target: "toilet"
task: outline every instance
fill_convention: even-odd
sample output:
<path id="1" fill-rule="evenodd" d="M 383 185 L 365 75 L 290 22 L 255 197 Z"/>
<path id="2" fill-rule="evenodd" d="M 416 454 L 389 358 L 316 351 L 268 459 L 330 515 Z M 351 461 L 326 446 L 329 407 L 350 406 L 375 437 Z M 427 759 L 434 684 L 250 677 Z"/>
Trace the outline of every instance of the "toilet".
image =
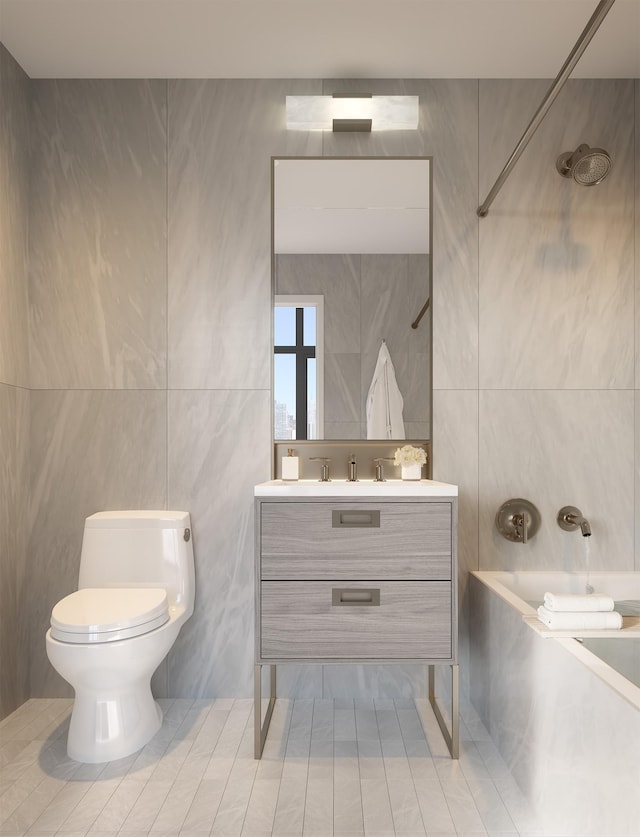
<path id="1" fill-rule="evenodd" d="M 46 635 L 46 650 L 50 662 L 76 691 L 68 735 L 67 750 L 69 757 L 79 762 L 99 763 L 120 759 L 141 749 L 159 731 L 163 713 L 151 694 L 151 676 L 175 642 L 181 627 L 194 611 L 195 577 L 190 515 L 182 511 L 129 511 L 100 512 L 86 518 L 82 545 L 78 589 L 58 602 L 51 612 L 51 626 Z"/>

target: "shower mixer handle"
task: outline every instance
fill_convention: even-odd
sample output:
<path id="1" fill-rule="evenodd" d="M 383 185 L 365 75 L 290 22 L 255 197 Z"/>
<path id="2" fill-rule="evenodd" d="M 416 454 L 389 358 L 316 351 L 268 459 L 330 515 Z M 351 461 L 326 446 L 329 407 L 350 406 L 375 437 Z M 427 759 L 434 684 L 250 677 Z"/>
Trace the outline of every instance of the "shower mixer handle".
<path id="1" fill-rule="evenodd" d="M 527 544 L 530 538 L 536 534 L 540 526 L 541 516 L 536 506 L 528 500 L 521 498 L 516 498 L 507 501 L 501 505 L 496 514 L 495 525 L 499 533 L 506 539 L 512 542 Z"/>
<path id="2" fill-rule="evenodd" d="M 514 514 L 512 519 L 514 524 L 516 534 L 523 544 L 527 544 L 528 537 L 527 534 L 528 524 L 526 511 L 521 512 L 523 513 Z"/>

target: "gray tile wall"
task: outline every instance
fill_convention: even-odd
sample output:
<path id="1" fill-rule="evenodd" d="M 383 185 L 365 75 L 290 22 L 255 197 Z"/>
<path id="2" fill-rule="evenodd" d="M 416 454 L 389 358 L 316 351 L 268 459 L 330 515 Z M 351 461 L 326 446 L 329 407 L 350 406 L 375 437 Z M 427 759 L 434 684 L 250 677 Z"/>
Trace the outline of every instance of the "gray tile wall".
<path id="1" fill-rule="evenodd" d="M 70 696 L 70 689 L 50 665 L 46 656 L 44 638 L 53 605 L 76 588 L 84 518 L 98 510 L 129 508 L 167 508 L 167 392 L 160 390 L 51 390 L 31 390 L 31 538 L 29 555 L 31 618 L 30 678 L 32 696 Z"/>
<path id="2" fill-rule="evenodd" d="M 488 217 L 480 222 L 479 262 L 479 561 L 481 569 L 577 569 L 584 565 L 584 542 L 559 528 L 555 521 L 559 508 L 567 504 L 578 506 L 591 521 L 593 535 L 590 540 L 592 569 L 631 569 L 634 565 L 634 238 L 638 221 L 634 208 L 634 81 L 572 80 L 567 84 L 504 187 Z M 484 195 L 527 123 L 545 88 L 544 82 L 482 81 L 480 85 L 480 194 Z M 608 149 L 615 164 L 607 180 L 595 188 L 580 187 L 556 174 L 555 161 L 560 152 L 574 149 L 582 142 Z M 543 523 L 540 533 L 525 546 L 512 544 L 498 536 L 493 524 L 496 509 L 510 496 L 524 496 L 539 506 Z"/>
<path id="3" fill-rule="evenodd" d="M 31 529 L 29 564 L 32 591 L 30 666 L 32 696 L 69 694 L 69 688 L 47 662 L 43 641 L 53 603 L 76 588 L 82 528 L 85 516 L 101 509 L 167 507 L 167 281 L 166 232 L 167 226 L 166 81 L 44 81 L 32 81 L 32 167 L 30 199 L 30 278 L 29 283 L 32 408 Z"/>
<path id="4" fill-rule="evenodd" d="M 640 274 L 634 251 L 638 213 L 638 133 L 638 81 L 570 81 L 484 221 L 474 213 L 547 88 L 542 81 L 358 81 L 358 90 L 419 94 L 422 124 L 415 134 L 358 136 L 287 133 L 284 128 L 284 94 L 354 89 L 355 81 L 185 81 L 32 82 L 35 186 L 32 180 L 31 328 L 33 368 L 30 594 L 32 604 L 32 695 L 65 694 L 41 651 L 49 610 L 57 597 L 75 586 L 82 518 L 97 508 L 161 505 L 188 507 L 193 516 L 198 582 L 197 610 L 154 680 L 159 695 L 249 695 L 251 682 L 252 584 L 251 486 L 270 475 L 269 176 L 271 155 L 428 155 L 434 157 L 434 477 L 460 483 L 460 555 L 464 637 L 467 568 L 577 566 L 579 541 L 553 523 L 559 505 L 576 503 L 592 521 L 592 566 L 624 569 L 635 564 L 633 487 L 640 479 L 632 451 L 639 429 L 633 342 L 640 324 L 633 296 Z M 582 142 L 609 147 L 617 168 L 598 189 L 583 190 L 556 175 L 555 157 Z M 543 530 L 527 547 L 497 541 L 491 521 L 499 504 L 511 494 L 528 496 L 543 512 Z M 348 678 L 356 695 L 375 687 L 379 695 L 424 690 L 422 672 L 385 672 L 375 679 L 356 670 Z M 336 672 L 283 672 L 283 690 L 332 693 Z M 3 406 L 2 428 L 27 408 Z M 463 680 L 469 665 L 462 640 Z M 338 678 L 334 689 L 344 694 L 346 679 Z"/>
<path id="5" fill-rule="evenodd" d="M 0 43 L 0 673 L 0 719 L 29 698 L 27 659 L 29 621 L 26 615 L 28 467 L 29 394 L 28 389 L 27 293 L 29 144 L 28 79 L 6 49 Z"/>
<path id="6" fill-rule="evenodd" d="M 167 191 L 166 138 L 166 81 L 32 81 L 32 126 L 34 150 L 31 175 L 30 218 L 31 233 L 29 302 L 30 308 L 31 387 L 38 389 L 153 389 L 166 387 L 167 299 L 166 217 Z"/>

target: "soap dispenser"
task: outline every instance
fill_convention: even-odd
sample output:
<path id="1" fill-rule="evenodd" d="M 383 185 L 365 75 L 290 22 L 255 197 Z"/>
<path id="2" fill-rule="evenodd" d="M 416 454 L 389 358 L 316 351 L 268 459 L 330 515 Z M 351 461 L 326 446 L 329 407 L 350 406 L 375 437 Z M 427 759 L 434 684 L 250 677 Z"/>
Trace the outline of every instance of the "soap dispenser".
<path id="1" fill-rule="evenodd" d="M 288 454 L 286 457 L 282 457 L 282 480 L 299 480 L 299 457 L 295 455 L 294 449 L 288 449 Z"/>

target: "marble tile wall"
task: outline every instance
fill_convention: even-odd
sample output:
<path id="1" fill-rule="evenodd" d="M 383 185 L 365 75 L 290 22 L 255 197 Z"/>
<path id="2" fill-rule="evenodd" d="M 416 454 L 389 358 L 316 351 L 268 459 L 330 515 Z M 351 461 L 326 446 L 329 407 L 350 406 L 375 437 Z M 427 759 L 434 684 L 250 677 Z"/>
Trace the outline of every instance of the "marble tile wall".
<path id="1" fill-rule="evenodd" d="M 29 697 L 28 668 L 27 664 L 29 620 L 26 615 L 25 594 L 27 552 L 28 446 L 29 395 L 28 388 L 28 306 L 27 283 L 28 247 L 29 118 L 28 79 L 8 51 L 0 43 L 0 672 L 0 719 L 11 712 Z"/>
<path id="2" fill-rule="evenodd" d="M 26 275 L 28 254 L 29 110 L 28 78 L 7 50 L 0 43 L 0 193 L 1 205 L 0 222 L 0 329 L 0 381 L 7 385 L 25 387 L 29 386 L 28 371 L 29 354 L 27 321 L 28 303 Z"/>
<path id="3" fill-rule="evenodd" d="M 486 219 L 480 222 L 480 389 L 633 389 L 633 276 L 634 272 L 633 233 L 634 166 L 633 81 L 569 81 L 521 158 Z M 486 192 L 530 117 L 532 104 L 544 93 L 544 82 L 487 81 L 480 84 L 480 192 Z M 557 174 L 554 161 L 561 152 L 573 149 L 582 142 L 610 149 L 615 161 L 609 177 L 597 188 L 580 188 Z M 500 118 L 505 112 L 511 115 L 506 125 Z"/>
<path id="4" fill-rule="evenodd" d="M 276 257 L 275 292 L 279 294 L 322 294 L 324 299 L 324 439 L 367 438 L 366 401 L 382 339 L 386 340 L 404 403 L 403 410 L 406 438 L 430 438 L 430 354 L 431 336 L 430 317 L 424 318 L 418 329 L 409 328 L 413 316 L 419 312 L 429 294 L 429 259 L 428 255 L 332 254 L 282 254 Z"/>
<path id="5" fill-rule="evenodd" d="M 0 383 L 0 668 L 2 672 L 0 679 L 0 719 L 11 713 L 29 697 L 29 633 L 30 621 L 27 613 L 30 591 L 27 591 L 28 575 L 26 569 L 27 561 L 28 447 L 29 407 L 29 393 L 25 389 Z"/>
<path id="6" fill-rule="evenodd" d="M 95 511 L 128 508 L 167 508 L 167 392 L 162 390 L 49 390 L 31 391 L 31 538 L 29 555 L 31 615 L 30 679 L 32 696 L 70 696 L 69 688 L 50 665 L 46 656 L 44 639 L 53 605 L 76 588 L 84 519 Z"/>
<path id="7" fill-rule="evenodd" d="M 584 563 L 583 542 L 565 535 L 555 522 L 558 509 L 565 504 L 577 505 L 592 522 L 591 563 L 597 569 L 629 569 L 634 567 L 634 452 L 634 239 L 638 222 L 634 207 L 634 81 L 572 80 L 566 85 L 497 198 L 487 218 L 480 221 L 479 262 L 479 561 L 481 569 L 574 569 Z M 544 81 L 481 81 L 480 86 L 480 194 L 485 195 L 545 91 Z M 573 149 L 583 142 L 609 149 L 615 163 L 609 178 L 596 188 L 582 188 L 556 174 L 555 160 L 562 151 Z M 540 508 L 543 520 L 540 533 L 525 546 L 512 544 L 497 535 L 493 522 L 497 507 L 511 496 L 528 498 Z M 500 121 L 503 113 L 510 113 L 509 122 Z"/>
<path id="8" fill-rule="evenodd" d="M 166 81 L 31 81 L 32 157 L 30 191 L 30 268 L 29 287 L 32 420 L 31 424 L 30 545 L 31 609 L 30 676 L 32 696 L 67 695 L 69 688 L 47 662 L 43 640 L 53 604 L 76 587 L 83 522 L 86 515 L 102 509 L 167 507 L 166 307 L 167 303 L 166 231 Z"/>
<path id="9" fill-rule="evenodd" d="M 171 696 L 238 695 L 248 696 L 252 693 L 253 661 L 254 561 L 253 486 L 270 474 L 270 393 L 268 389 L 211 390 L 174 390 L 169 393 L 169 506 L 190 509 L 192 516 L 197 585 L 195 613 L 183 629 L 168 660 L 168 689 Z"/>
<path id="10" fill-rule="evenodd" d="M 535 569 L 576 571 L 585 569 L 585 542 L 579 534 L 563 532 L 556 523 L 557 511 L 566 504 L 578 506 L 591 522 L 592 536 L 589 540 L 591 570 L 634 570 L 634 390 L 546 390 L 481 390 L 480 395 L 480 475 L 479 544 L 482 569 L 529 570 Z M 508 498 L 523 496 L 531 500 L 540 510 L 542 521 L 538 534 L 525 545 L 509 542 L 500 536 L 494 526 L 495 510 Z"/>
<path id="11" fill-rule="evenodd" d="M 32 82 L 32 124 L 34 152 L 31 173 L 30 222 L 31 232 L 30 299 L 31 387 L 38 389 L 154 389 L 166 386 L 166 200 L 166 81 L 139 81 L 70 80 Z"/>
<path id="12" fill-rule="evenodd" d="M 466 569 L 565 565 L 578 560 L 576 543 L 554 528 L 555 506 L 575 502 L 592 519 L 594 563 L 624 569 L 634 563 L 634 481 L 640 481 L 631 450 L 640 433 L 634 399 L 634 286 L 640 274 L 634 261 L 634 158 L 639 156 L 633 113 L 640 94 L 634 81 L 571 81 L 485 219 L 480 222 L 474 212 L 546 90 L 545 82 L 465 80 L 297 81 L 176 80 L 172 81 L 32 82 L 33 112 L 31 331 L 32 362 L 31 505 L 32 695 L 66 694 L 45 660 L 42 639 L 52 600 L 75 586 L 82 519 L 91 510 L 129 506 L 183 506 L 192 512 L 199 589 L 196 612 L 153 682 L 159 695 L 246 696 L 251 694 L 252 483 L 269 477 L 270 463 L 270 156 L 428 155 L 434 157 L 433 372 L 434 477 L 460 484 L 460 566 L 462 683 L 468 672 Z M 420 130 L 412 134 L 326 135 L 285 132 L 282 104 L 285 94 L 348 90 L 419 94 L 421 105 Z M 424 692 L 422 671 L 343 672 L 283 670 L 282 692 L 310 696 L 368 692 L 374 687 L 380 697 Z M 556 175 L 555 156 L 584 141 L 609 148 L 616 163 L 611 177 L 595 190 L 583 190 Z M 544 511 L 544 530 L 528 547 L 496 542 L 491 521 L 499 504 L 510 494 L 527 496 Z"/>

